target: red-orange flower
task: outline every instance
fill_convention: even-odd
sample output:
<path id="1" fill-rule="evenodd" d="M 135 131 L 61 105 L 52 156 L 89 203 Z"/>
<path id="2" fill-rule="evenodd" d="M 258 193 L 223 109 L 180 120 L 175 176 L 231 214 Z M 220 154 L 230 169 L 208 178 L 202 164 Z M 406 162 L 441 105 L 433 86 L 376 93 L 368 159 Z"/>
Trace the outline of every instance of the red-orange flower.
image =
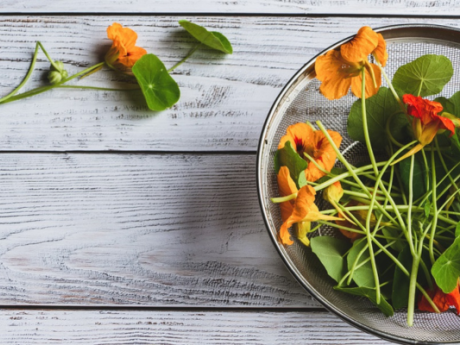
<path id="1" fill-rule="evenodd" d="M 323 133 L 318 130 L 314 130 L 308 125 L 304 123 L 298 123 L 288 127 L 285 135 L 280 140 L 278 147 L 279 150 L 284 147 L 287 141 L 291 142 L 291 146 L 303 159 L 307 158 L 303 155 L 306 153 L 315 160 L 315 161 L 323 170 L 330 171 L 335 163 L 336 155 L 331 144 Z M 307 168 L 305 171 L 306 179 L 309 181 L 314 182 L 326 174 L 310 161 Z M 333 141 L 335 146 L 339 147 L 341 143 L 342 139 L 341 135 L 335 131 L 327 130 Z"/>
<path id="2" fill-rule="evenodd" d="M 460 296 L 459 285 L 451 292 L 446 295 L 439 287 L 435 287 L 434 291 L 427 291 L 428 295 L 430 296 L 434 303 L 438 308 L 441 313 L 448 310 L 450 306 L 454 306 L 458 314 L 460 314 Z M 423 294 L 418 303 L 418 309 L 423 311 L 436 312 L 433 308 L 428 302 Z"/>
<path id="3" fill-rule="evenodd" d="M 107 34 L 109 39 L 113 40 L 112 46 L 106 54 L 105 59 L 106 62 L 109 67 L 122 71 L 129 71 L 139 58 L 147 53 L 145 49 L 135 46 L 137 39 L 137 34 L 131 28 L 124 28 L 120 23 L 115 23 L 107 28 Z"/>
<path id="4" fill-rule="evenodd" d="M 329 51 L 324 55 L 317 58 L 315 64 L 316 78 L 322 82 L 320 89 L 321 93 L 328 99 L 337 99 L 346 95 L 351 86 L 353 94 L 357 97 L 362 98 L 362 71 L 365 70 L 365 99 L 376 94 L 381 84 L 381 72 L 379 66 L 368 62 L 368 57 L 371 53 L 381 65 L 385 66 L 388 56 L 386 49 L 386 43 L 382 35 L 375 32 L 369 27 L 362 27 L 354 38 L 340 47 L 340 51 L 336 50 Z"/>
<path id="5" fill-rule="evenodd" d="M 455 132 L 455 126 L 451 119 L 437 115 L 444 109 L 440 103 L 434 101 L 430 101 L 419 96 L 417 97 L 409 94 L 403 95 L 403 101 L 407 106 L 407 113 L 412 116 L 412 127 L 415 138 L 420 142 L 418 144 L 403 156 L 393 163 L 394 164 L 420 151 L 423 147 L 431 142 L 439 131 L 447 130 L 451 132 L 452 136 Z"/>

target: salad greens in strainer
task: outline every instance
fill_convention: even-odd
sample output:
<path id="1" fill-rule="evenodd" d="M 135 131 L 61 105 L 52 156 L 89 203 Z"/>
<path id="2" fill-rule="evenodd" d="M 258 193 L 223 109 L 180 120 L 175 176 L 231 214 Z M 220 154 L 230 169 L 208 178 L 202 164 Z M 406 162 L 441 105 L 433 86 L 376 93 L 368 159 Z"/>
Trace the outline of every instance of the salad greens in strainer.
<path id="1" fill-rule="evenodd" d="M 460 91 L 448 98 L 440 97 L 433 101 L 423 98 L 440 93 L 453 75 L 452 61 L 441 55 L 425 55 L 399 68 L 391 81 L 384 70 L 388 57 L 384 38 L 369 27 L 362 27 L 352 40 L 316 59 L 315 66 L 316 78 L 321 81 L 320 91 L 328 100 L 339 99 L 351 91 L 358 98 L 351 108 L 348 119 L 348 134 L 353 139 L 366 144 L 369 162 L 364 165 L 353 165 L 347 161 L 339 150 L 342 138 L 339 133 L 325 128 L 322 123 L 299 123 L 289 126 L 279 143 L 275 158 L 275 164 L 280 196 L 271 200 L 279 204 L 283 222 L 278 233 L 279 242 L 289 247 L 295 238 L 313 250 L 331 278 L 337 283 L 334 288 L 345 293 L 366 297 L 388 316 L 393 315 L 395 309 L 407 308 L 407 325 L 413 325 L 415 307 L 422 311 L 441 313 L 452 307 L 460 314 L 459 276 L 460 271 Z M 337 236 L 315 236 L 310 239 L 307 235 L 318 230 L 323 225 L 337 230 Z M 329 208 L 319 210 L 314 201 L 319 195 L 329 203 Z M 386 79 L 389 88 L 381 87 L 381 77 Z M 334 167 L 337 158 L 342 167 Z"/>

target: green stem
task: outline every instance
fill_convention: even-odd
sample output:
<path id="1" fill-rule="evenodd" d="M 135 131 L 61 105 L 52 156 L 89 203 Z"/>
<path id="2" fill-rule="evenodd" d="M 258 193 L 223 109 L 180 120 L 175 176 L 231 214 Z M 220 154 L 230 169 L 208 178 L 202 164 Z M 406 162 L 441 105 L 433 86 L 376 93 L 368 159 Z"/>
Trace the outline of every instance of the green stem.
<path id="1" fill-rule="evenodd" d="M 368 127 L 367 122 L 367 117 L 365 97 L 365 70 L 363 67 L 362 74 L 362 86 L 361 109 L 362 115 L 363 129 L 365 140 L 366 145 L 375 176 L 379 175 L 378 174 L 378 169 L 376 165 L 376 162 L 372 147 L 370 140 Z M 380 292 L 377 288 L 377 303 L 380 303 Z"/>
<path id="2" fill-rule="evenodd" d="M 34 69 L 37 58 L 39 45 L 38 42 L 37 42 L 32 60 L 28 71 L 26 75 L 20 84 L 11 92 L 7 95 L 2 98 L 0 98 L 0 103 L 2 103 L 7 100 L 13 96 L 26 84 L 30 77 Z"/>
<path id="3" fill-rule="evenodd" d="M 415 256 L 417 257 L 413 257 L 412 269 L 411 269 L 409 289 L 409 294 L 407 312 L 407 322 L 408 326 L 412 326 L 413 325 L 413 321 L 415 305 L 415 293 L 417 281 L 417 277 L 418 269 L 420 261 L 420 256 Z"/>
<path id="4" fill-rule="evenodd" d="M 80 76 L 81 75 L 85 74 L 105 64 L 105 62 L 101 62 L 88 68 L 69 77 L 56 84 L 38 88 L 30 90 L 21 94 L 20 94 L 13 96 L 6 100 L 0 103 L 7 103 L 11 102 L 28 97 L 29 97 L 45 92 L 54 88 L 60 87 L 63 84 Z"/>
<path id="5" fill-rule="evenodd" d="M 399 96 L 393 86 L 383 67 L 381 67 L 382 74 L 388 85 L 394 97 L 398 102 L 401 108 L 404 113 L 406 112 L 406 108 L 404 104 L 401 100 Z"/>
<path id="6" fill-rule="evenodd" d="M 167 69 L 168 73 L 173 71 L 176 68 L 185 62 L 201 45 L 201 43 L 200 43 L 197 45 L 189 51 L 189 53 L 181 60 L 169 69 L 168 70 Z"/>
<path id="7" fill-rule="evenodd" d="M 53 67 L 58 71 L 60 70 L 58 66 L 56 65 L 54 60 L 50 57 L 43 45 L 42 45 L 40 41 L 37 41 L 37 45 L 39 45 L 45 55 Z"/>
<path id="8" fill-rule="evenodd" d="M 429 185 L 430 181 L 429 176 L 429 167 L 428 163 L 424 149 L 423 147 L 421 151 L 422 154 L 425 166 L 426 180 L 426 190 L 428 191 L 430 189 Z"/>
<path id="9" fill-rule="evenodd" d="M 99 87 L 89 86 L 71 85 L 61 85 L 56 87 L 56 88 L 60 88 L 79 89 L 87 89 L 105 91 L 133 91 L 140 90 L 140 88 L 139 87 L 133 88 L 109 88 Z"/>
<path id="10" fill-rule="evenodd" d="M 435 260 L 433 249 L 434 239 L 436 230 L 436 226 L 438 217 L 437 207 L 436 188 L 437 183 L 436 182 L 436 177 L 435 160 L 434 151 L 431 151 L 431 158 L 432 168 L 431 166 L 432 174 L 432 200 L 433 216 L 429 242 L 429 248 L 430 248 L 429 252 L 431 263 L 434 264 Z"/>

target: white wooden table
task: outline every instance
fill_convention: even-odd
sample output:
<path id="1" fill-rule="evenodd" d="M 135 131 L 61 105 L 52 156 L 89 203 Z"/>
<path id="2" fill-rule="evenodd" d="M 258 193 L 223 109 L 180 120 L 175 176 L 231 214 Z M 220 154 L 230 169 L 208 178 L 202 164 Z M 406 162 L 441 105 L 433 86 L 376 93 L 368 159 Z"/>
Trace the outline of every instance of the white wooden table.
<path id="1" fill-rule="evenodd" d="M 290 275 L 268 237 L 258 206 L 255 176 L 256 147 L 265 117 L 281 88 L 300 67 L 325 47 L 357 31 L 362 24 L 377 27 L 401 23 L 432 23 L 460 27 L 460 1 L 386 1 L 382 0 L 318 1 L 237 0 L 233 1 L 141 0 L 0 0 L 0 94 L 5 94 L 20 82 L 29 64 L 36 40 L 41 40 L 54 59 L 63 61 L 71 73 L 98 62 L 110 45 L 105 28 L 115 21 L 138 31 L 140 45 L 161 58 L 170 67 L 189 51 L 194 42 L 176 23 L 183 17 L 223 33 L 233 42 L 234 55 L 226 56 L 203 49 L 173 73 L 183 92 L 180 102 L 171 109 L 160 113 L 149 113 L 143 103 L 126 93 L 80 90 L 56 90 L 21 101 L 0 106 L 0 344 L 388 344 L 356 329 L 326 311 Z M 108 70 L 87 78 L 84 83 L 97 86 L 121 86 L 120 78 Z M 41 54 L 30 87 L 41 84 L 49 64 Z"/>

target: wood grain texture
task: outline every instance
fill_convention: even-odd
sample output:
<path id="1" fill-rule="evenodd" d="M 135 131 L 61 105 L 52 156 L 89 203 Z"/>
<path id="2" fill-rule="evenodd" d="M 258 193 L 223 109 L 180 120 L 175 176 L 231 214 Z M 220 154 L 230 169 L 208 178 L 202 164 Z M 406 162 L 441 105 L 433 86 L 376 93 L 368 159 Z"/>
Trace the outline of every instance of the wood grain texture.
<path id="1" fill-rule="evenodd" d="M 71 12 L 90 13 L 202 13 L 236 13 L 291 14 L 340 14 L 405 15 L 409 14 L 429 16 L 434 15 L 444 15 L 448 16 L 460 14 L 460 2 L 456 0 L 435 1 L 431 0 L 419 0 L 415 1 L 409 0 L 351 0 L 343 1 L 333 0 L 324 0 L 320 1 L 310 0 L 281 1 L 277 0 L 236 0 L 230 1 L 220 0 L 216 1 L 206 0 L 194 2 L 183 0 L 172 2 L 165 0 L 156 0 L 154 4 L 147 0 L 100 0 L 96 2 L 88 0 L 83 0 L 79 2 L 68 0 L 53 1 L 49 0 L 36 1 L 20 0 L 16 1 L 10 0 L 2 0 L 0 11 L 4 13 L 13 12 L 38 13 L 43 12 L 50 12 L 67 13 Z"/>
<path id="2" fill-rule="evenodd" d="M 420 22 L 420 19 L 394 18 L 351 18 L 237 17 L 187 17 L 228 36 L 234 47 L 234 54 L 227 56 L 207 50 L 201 50 L 173 73 L 182 90 L 182 98 L 172 109 L 159 113 L 148 112 L 143 100 L 135 93 L 128 93 L 64 89 L 56 90 L 14 103 L 0 105 L 0 150 L 41 150 L 64 151 L 68 150 L 227 151 L 255 151 L 263 124 L 270 108 L 281 89 L 293 74 L 316 54 L 338 40 L 353 34 L 362 24 L 377 27 L 394 24 Z M 28 67 L 36 40 L 41 40 L 54 59 L 64 61 L 70 73 L 74 73 L 101 60 L 110 44 L 104 30 L 115 20 L 135 29 L 139 35 L 139 44 L 160 57 L 170 67 L 187 53 L 195 42 L 177 25 L 178 16 L 159 17 L 155 16 L 0 16 L 0 49 L 2 53 L 0 60 L 0 94 L 5 94 L 20 82 Z M 124 86 L 129 80 L 107 70 L 87 78 L 79 83 L 100 86 Z M 38 85 L 45 75 L 48 66 L 42 53 L 30 86 Z M 427 22 L 459 27 L 459 21 L 452 19 L 423 19 Z"/>
<path id="3" fill-rule="evenodd" d="M 130 311 L 114 310 L 108 311 L 86 310 L 18 310 L 0 310 L 0 342 L 4 344 L 118 344 L 188 344 L 217 344 L 236 345 L 297 344 L 324 345 L 333 344 L 356 345 L 389 344 L 388 342 L 362 332 L 343 322 L 333 315 L 326 312 L 260 312 L 256 311 L 236 312 L 205 311 L 195 312 L 173 311 Z"/>
<path id="4" fill-rule="evenodd" d="M 0 305 L 38 304 L 43 305 L 112 305 L 232 307 L 236 306 L 297 307 L 320 307 L 318 303 L 311 298 L 289 274 L 268 236 L 259 208 L 255 183 L 255 157 L 251 155 L 173 155 L 115 154 L 0 154 L 0 189 L 3 195 L 0 204 Z"/>

